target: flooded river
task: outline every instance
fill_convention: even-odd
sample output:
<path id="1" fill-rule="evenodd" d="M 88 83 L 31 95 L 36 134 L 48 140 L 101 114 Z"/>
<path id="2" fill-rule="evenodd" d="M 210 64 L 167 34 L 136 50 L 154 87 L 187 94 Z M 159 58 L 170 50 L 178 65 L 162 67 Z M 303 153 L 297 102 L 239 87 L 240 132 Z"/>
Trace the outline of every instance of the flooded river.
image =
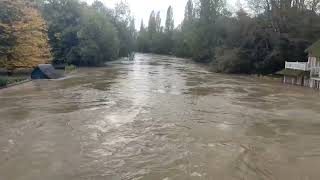
<path id="1" fill-rule="evenodd" d="M 32 82 L 0 91 L 0 180 L 201 180 L 320 180 L 320 92 L 311 89 L 284 85 L 276 81 L 264 80 L 253 77 L 234 75 L 225 75 L 208 72 L 206 68 L 187 60 L 163 56 L 137 54 L 135 61 L 118 61 L 110 63 L 107 67 L 80 69 L 70 77 L 62 80 L 49 81 L 45 80 Z"/>

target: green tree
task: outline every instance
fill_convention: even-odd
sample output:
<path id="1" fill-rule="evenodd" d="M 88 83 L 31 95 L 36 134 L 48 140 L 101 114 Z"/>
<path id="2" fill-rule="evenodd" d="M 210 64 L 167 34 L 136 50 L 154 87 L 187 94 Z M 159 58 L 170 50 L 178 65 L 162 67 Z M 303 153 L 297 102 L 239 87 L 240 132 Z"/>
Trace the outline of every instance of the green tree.
<path id="1" fill-rule="evenodd" d="M 10 70 L 17 68 L 31 68 L 35 67 L 39 64 L 51 62 L 51 58 L 50 47 L 48 42 L 47 29 L 46 23 L 38 9 L 35 8 L 33 1 L 25 0 L 12 0 L 8 1 L 4 0 L 0 2 L 0 66 L 6 68 Z"/>
<path id="2" fill-rule="evenodd" d="M 144 25 L 143 19 L 142 21 L 141 19 L 140 29 L 138 33 L 137 42 L 138 40 L 137 45 L 138 47 L 137 48 L 139 52 L 147 52 L 149 51 L 148 36 L 149 38 L 148 33 Z"/>
<path id="3" fill-rule="evenodd" d="M 97 0 L 90 6 L 78 0 L 48 0 L 42 6 L 44 16 L 49 26 L 49 34 L 51 46 L 53 47 L 54 57 L 54 63 L 70 63 L 79 65 L 90 66 L 103 64 L 106 61 L 113 60 L 121 56 L 126 56 L 135 49 L 136 34 L 135 29 L 134 19 L 132 18 L 128 4 L 123 2 L 116 4 L 115 9 L 110 9 L 104 6 L 102 2 Z"/>
<path id="4" fill-rule="evenodd" d="M 165 24 L 165 32 L 168 33 L 172 33 L 174 29 L 174 21 L 173 14 L 173 10 L 172 6 L 169 6 L 167 10 L 167 14 Z"/>
<path id="5" fill-rule="evenodd" d="M 131 24 L 133 20 L 128 3 L 123 1 L 120 1 L 120 2 L 116 4 L 113 17 L 113 23 L 117 30 L 120 43 L 120 47 L 119 56 L 123 57 L 124 56 L 128 56 L 135 49 L 134 44 L 135 38 L 132 36 L 134 36 L 134 32 L 132 32 L 132 28 Z"/>
<path id="6" fill-rule="evenodd" d="M 79 40 L 79 44 L 77 53 L 74 57 L 69 59 L 70 63 L 72 64 L 84 66 L 92 66 L 104 64 L 103 63 L 108 60 L 114 60 L 118 58 L 119 50 L 119 41 L 117 37 L 117 33 L 115 27 L 112 26 L 111 22 L 107 19 L 101 14 L 97 12 L 92 9 L 88 9 L 81 20 L 81 25 L 79 30 L 77 36 Z"/>
<path id="7" fill-rule="evenodd" d="M 187 27 L 193 22 L 195 18 L 195 14 L 192 0 L 188 0 L 188 1 L 185 8 L 184 18 L 183 23 L 183 27 L 187 26 Z"/>
<path id="8" fill-rule="evenodd" d="M 162 30 L 161 25 L 161 23 L 162 19 L 161 21 L 160 10 L 157 14 L 156 19 L 156 32 L 160 33 Z"/>
<path id="9" fill-rule="evenodd" d="M 152 11 L 149 18 L 148 29 L 149 34 L 151 41 L 154 35 L 157 31 L 157 25 L 155 13 L 156 12 Z"/>

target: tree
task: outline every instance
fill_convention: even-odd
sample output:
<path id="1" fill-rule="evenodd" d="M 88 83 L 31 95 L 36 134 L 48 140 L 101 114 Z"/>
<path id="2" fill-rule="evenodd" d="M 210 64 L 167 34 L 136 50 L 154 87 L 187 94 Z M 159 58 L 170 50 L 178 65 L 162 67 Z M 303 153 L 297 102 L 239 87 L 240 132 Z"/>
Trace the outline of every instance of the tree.
<path id="1" fill-rule="evenodd" d="M 141 32 L 145 31 L 145 28 L 144 23 L 142 18 L 140 25 L 140 32 Z"/>
<path id="2" fill-rule="evenodd" d="M 137 48 L 139 52 L 148 52 L 149 48 L 148 39 L 148 33 L 144 25 L 143 19 L 142 21 L 141 19 L 140 31 L 139 29 L 137 40 Z"/>
<path id="3" fill-rule="evenodd" d="M 187 4 L 186 4 L 184 17 L 183 24 L 184 28 L 186 26 L 190 26 L 188 25 L 193 22 L 195 18 L 195 14 L 192 0 L 188 0 Z"/>
<path id="4" fill-rule="evenodd" d="M 69 63 L 84 66 L 89 66 L 100 65 L 107 61 L 113 60 L 119 57 L 128 56 L 135 48 L 136 35 L 134 19 L 132 18 L 128 4 L 123 2 L 117 3 L 114 9 L 110 9 L 104 6 L 102 2 L 97 0 L 90 6 L 77 0 L 48 0 L 43 6 L 43 14 L 49 26 L 49 34 L 51 46 L 53 47 L 54 57 L 54 63 Z"/>
<path id="5" fill-rule="evenodd" d="M 128 41 L 130 49 L 130 52 L 128 53 L 132 53 L 131 52 L 136 50 L 137 48 L 137 33 L 136 29 L 135 20 L 134 18 L 131 18 L 129 25 L 129 34 L 130 40 Z"/>
<path id="6" fill-rule="evenodd" d="M 160 10 L 157 14 L 156 19 L 156 32 L 160 33 L 162 31 L 161 27 L 161 23 L 162 19 L 161 21 Z"/>
<path id="7" fill-rule="evenodd" d="M 22 16 L 22 14 L 21 10 L 17 6 L 13 6 L 9 1 L 1 1 L 0 4 L 0 62 L 1 62 L 0 66 L 3 67 L 6 65 L 4 63 L 8 61 L 8 57 L 11 54 L 13 49 L 16 44 L 16 42 L 17 38 L 13 32 L 13 28 L 12 26 L 14 22 L 21 20 Z"/>
<path id="8" fill-rule="evenodd" d="M 148 29 L 148 51 L 154 52 L 152 51 L 154 51 L 154 47 L 155 41 L 154 41 L 157 31 L 157 25 L 155 13 L 156 12 L 152 11 L 149 18 Z"/>
<path id="9" fill-rule="evenodd" d="M 149 34 L 151 41 L 153 36 L 157 31 L 157 24 L 156 20 L 155 13 L 156 12 L 152 11 L 149 18 L 148 29 Z"/>
<path id="10" fill-rule="evenodd" d="M 127 2 L 120 1 L 120 3 L 117 3 L 115 7 L 115 12 L 113 16 L 113 23 L 117 30 L 120 43 L 120 47 L 119 56 L 124 57 L 122 56 L 127 56 L 135 49 L 134 44 L 134 42 L 135 38 L 133 37 L 134 33 L 132 31 L 130 23 L 132 23 L 133 17 L 131 16 L 131 12 L 129 6 Z"/>
<path id="11" fill-rule="evenodd" d="M 249 73 L 268 74 L 273 73 L 283 68 L 285 59 L 294 61 L 307 57 L 303 50 L 311 43 L 320 38 L 320 16 L 317 12 L 320 1 L 316 0 L 248 0 L 248 4 L 251 9 L 249 12 L 253 12 L 254 16 L 251 15 L 240 6 L 238 10 L 234 15 L 226 9 L 225 0 L 201 0 L 194 6 L 192 0 L 188 0 L 186 5 L 183 23 L 174 29 L 173 15 L 172 6 L 168 8 L 164 31 L 159 31 L 160 14 L 155 15 L 154 11 L 151 13 L 147 33 L 143 25 L 141 26 L 138 39 L 140 51 L 167 54 L 173 54 L 184 57 L 191 57 L 197 61 L 210 64 L 214 70 L 221 72 L 236 73 Z"/>
<path id="12" fill-rule="evenodd" d="M 173 10 L 172 6 L 169 6 L 167 10 L 167 13 L 165 25 L 165 32 L 168 33 L 172 32 L 174 29 L 174 23 L 173 14 Z"/>
<path id="13" fill-rule="evenodd" d="M 85 7 L 76 0 L 49 0 L 48 3 L 44 4 L 43 11 L 43 15 L 47 22 L 48 26 L 48 34 L 50 42 L 54 56 L 54 63 L 58 63 L 57 64 L 70 62 L 74 61 L 71 59 L 78 59 L 78 54 L 77 52 L 79 44 L 79 40 L 77 34 L 79 30 L 80 24 L 81 19 L 83 14 L 82 13 Z"/>
<path id="14" fill-rule="evenodd" d="M 77 34 L 79 41 L 78 51 L 76 55 L 77 58 L 70 58 L 69 63 L 82 66 L 92 66 L 99 65 L 103 64 L 106 60 L 114 60 L 118 58 L 119 50 L 119 40 L 117 37 L 117 33 L 115 27 L 112 26 L 111 22 L 106 19 L 103 15 L 93 10 L 88 9 L 81 20 L 81 26 Z"/>
<path id="15" fill-rule="evenodd" d="M 6 40 L 0 43 L 0 66 L 12 70 L 16 68 L 31 68 L 35 67 L 39 64 L 47 63 L 51 61 L 50 47 L 48 42 L 47 29 L 46 23 L 38 10 L 34 8 L 32 1 L 12 0 L 8 1 L 4 0 L 0 2 L 0 32 L 2 32 L 0 36 L 1 40 Z"/>

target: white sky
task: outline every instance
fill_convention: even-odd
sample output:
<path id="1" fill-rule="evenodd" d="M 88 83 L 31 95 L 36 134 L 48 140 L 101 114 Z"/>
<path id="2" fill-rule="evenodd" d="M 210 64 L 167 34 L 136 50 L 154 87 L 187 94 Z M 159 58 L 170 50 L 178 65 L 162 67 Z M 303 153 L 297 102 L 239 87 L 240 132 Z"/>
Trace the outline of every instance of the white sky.
<path id="1" fill-rule="evenodd" d="M 136 22 L 136 27 L 139 28 L 140 26 L 141 18 L 142 20 L 143 18 L 145 26 L 147 24 L 149 17 L 150 14 L 152 10 L 159 11 L 160 11 L 162 18 L 163 25 L 166 17 L 166 12 L 169 5 L 173 6 L 173 11 L 175 22 L 175 26 L 179 25 L 182 22 L 184 15 L 185 6 L 187 2 L 187 0 L 125 0 L 129 3 L 131 11 L 135 18 Z M 100 0 L 108 7 L 114 7 L 114 6 L 119 0 Z M 238 0 L 227 0 L 227 4 L 230 6 L 235 6 L 235 5 Z M 95 0 L 83 0 L 90 4 Z"/>

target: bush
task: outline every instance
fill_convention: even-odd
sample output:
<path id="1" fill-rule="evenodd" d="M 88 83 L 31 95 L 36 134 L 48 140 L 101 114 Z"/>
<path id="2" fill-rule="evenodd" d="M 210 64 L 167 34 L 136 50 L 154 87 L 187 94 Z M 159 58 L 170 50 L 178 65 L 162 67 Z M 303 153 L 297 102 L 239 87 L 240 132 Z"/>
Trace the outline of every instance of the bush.
<path id="1" fill-rule="evenodd" d="M 252 68 L 252 64 L 249 57 L 245 51 L 240 49 L 241 48 L 227 49 L 219 48 L 218 50 L 217 48 L 215 55 L 215 59 L 212 64 L 213 70 L 217 72 L 232 73 L 251 73 Z"/>
<path id="2" fill-rule="evenodd" d="M 3 87 L 7 85 L 8 84 L 8 80 L 9 79 L 5 78 L 0 77 L 0 87 Z"/>
<path id="3" fill-rule="evenodd" d="M 77 67 L 73 65 L 69 65 L 65 67 L 65 72 L 69 73 L 70 72 L 74 71 L 78 68 Z"/>
<path id="4" fill-rule="evenodd" d="M 3 87 L 8 85 L 11 84 L 26 80 L 26 78 L 24 77 L 15 77 L 3 76 L 5 77 L 0 77 L 0 87 Z"/>

